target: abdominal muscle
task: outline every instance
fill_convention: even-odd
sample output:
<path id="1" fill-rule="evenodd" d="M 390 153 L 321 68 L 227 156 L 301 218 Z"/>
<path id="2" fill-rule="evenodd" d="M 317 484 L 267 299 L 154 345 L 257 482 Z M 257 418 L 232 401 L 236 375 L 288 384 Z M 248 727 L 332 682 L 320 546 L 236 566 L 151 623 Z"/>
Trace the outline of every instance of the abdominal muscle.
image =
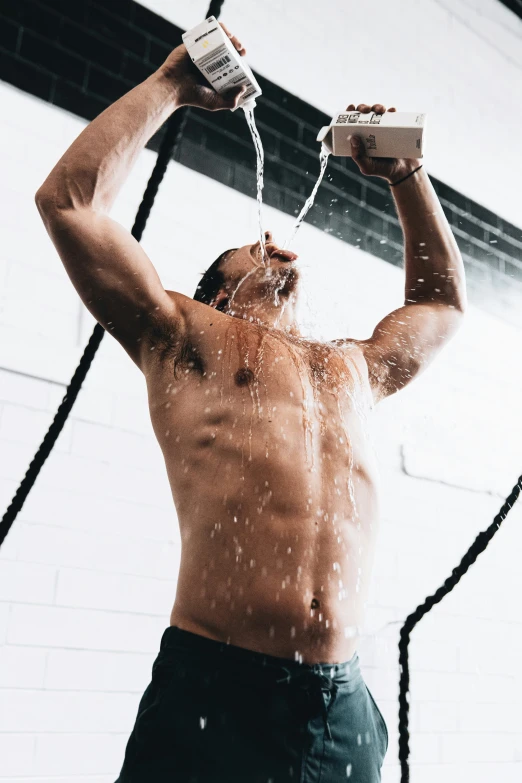
<path id="1" fill-rule="evenodd" d="M 280 523 L 285 536 L 267 536 L 263 542 L 241 548 L 235 545 L 220 547 L 220 552 L 196 535 L 184 542 L 175 603 L 170 618 L 171 625 L 219 641 L 270 655 L 307 663 L 337 663 L 350 660 L 356 650 L 372 563 L 372 552 L 363 547 L 364 554 L 357 554 L 358 537 L 354 530 L 344 532 L 343 541 L 352 539 L 353 545 L 343 557 L 336 538 L 320 533 L 307 536 L 309 547 L 288 546 L 288 520 Z M 295 530 L 302 530 L 302 525 L 294 525 Z"/>
<path id="2" fill-rule="evenodd" d="M 315 472 L 311 474 L 295 449 L 268 461 L 254 430 L 252 461 L 242 468 L 235 446 L 223 448 L 219 459 L 220 443 L 219 431 L 211 451 L 219 469 L 209 475 L 207 459 L 193 458 L 188 472 L 192 480 L 184 487 L 174 467 L 171 482 L 180 520 L 182 551 L 176 598 L 170 625 L 236 646 L 307 663 L 348 661 L 355 652 L 371 575 L 377 520 L 375 476 L 360 467 L 350 471 L 353 497 L 347 492 L 347 467 L 325 456 L 317 461 Z"/>

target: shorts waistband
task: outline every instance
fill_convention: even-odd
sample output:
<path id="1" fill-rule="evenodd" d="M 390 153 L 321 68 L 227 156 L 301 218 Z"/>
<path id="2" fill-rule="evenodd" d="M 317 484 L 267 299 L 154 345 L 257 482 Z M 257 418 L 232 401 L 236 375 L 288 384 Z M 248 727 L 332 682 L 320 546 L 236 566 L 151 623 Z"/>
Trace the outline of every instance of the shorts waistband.
<path id="1" fill-rule="evenodd" d="M 168 649 L 189 652 L 187 653 L 225 664 L 234 668 L 234 664 L 240 667 L 248 665 L 266 672 L 270 671 L 286 680 L 300 679 L 304 675 L 309 674 L 328 678 L 338 686 L 351 684 L 355 687 L 361 679 L 360 663 L 357 651 L 349 661 L 338 663 L 322 663 L 308 664 L 285 658 L 270 655 L 218 641 L 184 630 L 176 626 L 169 626 L 164 631 L 161 641 L 161 652 L 165 653 Z"/>

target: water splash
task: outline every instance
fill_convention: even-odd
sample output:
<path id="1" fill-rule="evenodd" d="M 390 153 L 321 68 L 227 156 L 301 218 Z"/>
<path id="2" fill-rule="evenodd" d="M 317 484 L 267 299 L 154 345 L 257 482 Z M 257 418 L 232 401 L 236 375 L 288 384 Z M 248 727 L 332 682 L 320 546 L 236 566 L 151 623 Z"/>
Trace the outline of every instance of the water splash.
<path id="1" fill-rule="evenodd" d="M 305 203 L 300 213 L 297 218 L 290 236 L 286 241 L 283 247 L 287 249 L 292 241 L 293 241 L 304 219 L 314 203 L 316 195 L 325 173 L 329 157 L 331 153 L 323 144 L 320 151 L 320 170 L 318 178 L 310 196 Z"/>
<path id="2" fill-rule="evenodd" d="M 262 143 L 255 121 L 253 108 L 247 108 L 243 107 L 247 123 L 251 133 L 256 152 L 257 166 L 257 194 L 258 222 L 262 263 L 266 266 L 267 258 L 262 219 L 262 196 L 264 185 L 264 149 Z"/>
<path id="3" fill-rule="evenodd" d="M 228 309 L 231 314 L 233 314 L 232 309 L 233 302 L 236 295 L 241 286 L 246 282 L 248 278 L 256 272 L 256 267 L 254 267 L 243 275 L 239 281 L 236 287 L 229 298 Z"/>

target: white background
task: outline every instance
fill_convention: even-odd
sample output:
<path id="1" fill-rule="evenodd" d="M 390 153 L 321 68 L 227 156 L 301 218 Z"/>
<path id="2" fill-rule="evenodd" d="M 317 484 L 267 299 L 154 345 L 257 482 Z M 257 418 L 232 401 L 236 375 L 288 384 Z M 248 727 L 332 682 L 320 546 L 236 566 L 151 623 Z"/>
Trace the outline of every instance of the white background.
<path id="1" fill-rule="evenodd" d="M 0 781 L 110 783 L 117 777 L 126 743 L 174 598 L 180 550 L 176 520 L 164 467 L 149 423 L 143 378 L 116 343 L 106 336 L 69 421 L 0 554 Z M 502 155 L 494 136 L 513 137 L 520 124 L 520 21 L 497 2 L 453 3 L 453 16 L 438 2 L 375 3 L 369 6 L 323 0 L 320 18 L 314 2 L 268 3 L 247 15 L 248 4 L 228 0 L 225 17 L 251 47 L 251 62 L 261 73 L 329 113 L 345 100 L 383 102 L 430 113 L 429 172 L 516 223 L 521 205 L 515 194 L 522 170 L 519 146 Z M 432 367 L 406 391 L 379 406 L 373 426 L 381 466 L 383 519 L 365 632 L 359 648 L 363 672 L 388 722 L 390 746 L 383 774 L 384 783 L 397 782 L 397 635 L 403 619 L 447 578 L 479 531 L 487 527 L 522 470 L 520 392 L 522 378 L 520 332 L 471 306 L 465 326 Z M 522 706 L 521 507 L 516 505 L 492 543 L 454 592 L 430 613 L 411 636 L 411 717 L 412 779 L 413 783 L 519 782 L 522 770 Z M 83 121 L 0 82 L 2 199 L 0 230 L 0 508 L 6 508 L 53 415 L 94 324 L 77 297 L 42 226 L 33 201 L 35 190 L 84 125 Z M 200 274 L 223 249 L 256 240 L 255 202 L 203 176 L 171 163 L 142 242 L 167 286 L 191 296 Z M 302 317 L 317 335 L 367 337 L 380 317 L 401 304 L 403 272 L 305 224 L 294 246 L 302 255 L 308 294 Z M 145 150 L 112 212 L 129 229 L 156 156 Z M 172 21 L 184 27 L 202 18 L 207 5 L 199 1 L 176 6 Z M 265 224 L 280 240 L 288 233 L 292 219 L 267 207 Z M 318 67 L 311 76 L 298 65 L 303 52 L 314 53 Z"/>

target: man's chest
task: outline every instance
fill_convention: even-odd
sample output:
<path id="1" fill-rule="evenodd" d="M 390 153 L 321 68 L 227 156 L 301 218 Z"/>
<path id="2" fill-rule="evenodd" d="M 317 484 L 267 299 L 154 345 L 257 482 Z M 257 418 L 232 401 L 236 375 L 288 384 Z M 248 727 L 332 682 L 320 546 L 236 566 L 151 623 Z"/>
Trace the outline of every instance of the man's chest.
<path id="1" fill-rule="evenodd" d="M 292 338 L 268 330 L 232 325 L 225 329 L 203 330 L 198 334 L 188 335 L 173 355 L 158 356 L 159 364 L 149 385 L 149 394 L 153 416 L 168 412 L 170 417 L 178 418 L 193 427 L 238 430 L 246 426 L 259 430 L 270 425 L 273 438 L 279 432 L 290 434 L 304 427 L 313 437 L 314 432 L 342 439 L 342 431 L 354 426 L 354 419 L 364 419 L 370 405 L 371 395 L 367 378 L 356 350 L 348 351 L 332 344 Z"/>

